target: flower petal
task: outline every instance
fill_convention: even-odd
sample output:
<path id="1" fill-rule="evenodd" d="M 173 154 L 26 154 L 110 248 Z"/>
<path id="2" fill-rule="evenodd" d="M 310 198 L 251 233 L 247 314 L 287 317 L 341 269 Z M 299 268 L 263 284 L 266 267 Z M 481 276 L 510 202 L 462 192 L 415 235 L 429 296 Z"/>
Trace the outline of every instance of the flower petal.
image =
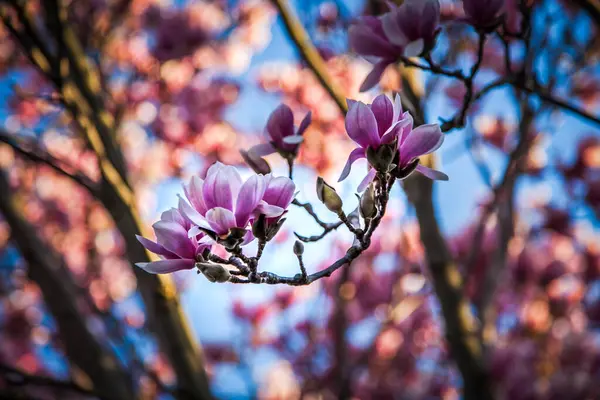
<path id="1" fill-rule="evenodd" d="M 371 168 L 368 173 L 363 180 L 362 180 L 357 189 L 358 192 L 363 192 L 373 180 L 374 179 L 376 174 L 376 170 L 373 168 Z"/>
<path id="2" fill-rule="evenodd" d="M 302 121 L 296 133 L 296 135 L 301 136 L 303 135 L 305 131 L 311 123 L 312 121 L 312 113 L 311 111 L 306 114 L 306 115 Z"/>
<path id="3" fill-rule="evenodd" d="M 165 274 L 174 272 L 182 270 L 186 270 L 193 269 L 195 265 L 194 259 L 173 259 L 171 260 L 164 260 L 156 261 L 148 263 L 136 263 L 135 265 L 149 273 L 154 274 Z"/>
<path id="4" fill-rule="evenodd" d="M 400 148 L 400 161 L 402 164 L 407 163 L 414 159 L 423 155 L 428 154 L 438 149 L 443 144 L 444 136 L 438 124 L 430 124 L 428 125 L 423 125 L 413 130 L 407 138 L 405 139 Z"/>
<path id="5" fill-rule="evenodd" d="M 393 121 L 398 121 L 403 112 L 400 94 L 396 94 L 394 98 Z"/>
<path id="6" fill-rule="evenodd" d="M 406 45 L 404 49 L 403 54 L 404 56 L 409 58 L 412 57 L 416 57 L 420 55 L 423 51 L 424 49 L 424 41 L 422 38 L 417 40 L 413 41 Z"/>
<path id="7" fill-rule="evenodd" d="M 203 195 L 207 208 L 222 207 L 233 211 L 234 203 L 242 184 L 241 177 L 235 168 L 231 166 L 222 165 L 215 173 L 210 173 L 212 166 L 203 184 Z"/>
<path id="8" fill-rule="evenodd" d="M 266 130 L 269 135 L 275 144 L 276 145 L 280 144 L 282 139 L 287 136 L 290 136 L 294 134 L 294 122 L 292 110 L 285 104 L 281 104 L 271 113 L 266 126 Z"/>
<path id="9" fill-rule="evenodd" d="M 169 259 L 179 258 L 175 254 L 167 250 L 161 245 L 149 239 L 143 237 L 139 235 L 136 235 L 137 240 L 148 250 L 153 253 L 164 256 Z"/>
<path id="10" fill-rule="evenodd" d="M 385 34 L 388 40 L 393 44 L 397 46 L 402 47 L 406 46 L 409 41 L 400 25 L 398 23 L 398 13 L 401 12 L 401 9 L 396 9 L 386 14 L 381 18 L 382 23 L 382 27 Z"/>
<path id="11" fill-rule="evenodd" d="M 297 135 L 292 135 L 294 136 L 289 136 L 285 137 L 282 141 L 283 143 L 293 145 L 297 145 L 301 144 L 304 140 L 305 139 L 301 136 Z"/>
<path id="12" fill-rule="evenodd" d="M 382 137 L 387 130 L 391 127 L 393 120 L 393 116 L 394 108 L 393 104 L 389 98 L 385 94 L 381 94 L 375 98 L 371 105 L 371 109 L 377 121 L 379 136 Z"/>
<path id="13" fill-rule="evenodd" d="M 363 82 L 360 87 L 360 92 L 364 92 L 372 88 L 379 83 L 379 81 L 386 68 L 392 63 L 386 59 L 376 63 Z"/>
<path id="14" fill-rule="evenodd" d="M 294 198 L 296 187 L 292 180 L 286 177 L 276 177 L 271 180 L 268 185 L 262 198 L 267 204 L 277 206 L 286 209 L 290 204 Z"/>
<path id="15" fill-rule="evenodd" d="M 238 227 L 245 227 L 252 213 L 258 205 L 264 195 L 266 188 L 266 184 L 263 176 L 259 175 L 252 175 L 242 186 L 239 193 L 236 206 L 235 215 Z"/>
<path id="16" fill-rule="evenodd" d="M 254 146 L 249 149 L 248 152 L 252 157 L 261 157 L 266 156 L 272 154 L 276 152 L 276 150 L 272 144 L 268 143 L 263 143 Z"/>
<path id="17" fill-rule="evenodd" d="M 366 153 L 364 148 L 360 147 L 355 149 L 354 149 L 350 154 L 342 172 L 338 180 L 338 182 L 340 182 L 347 178 L 351 171 L 351 167 L 353 163 L 357 160 L 361 158 L 365 158 L 366 157 Z"/>
<path id="18" fill-rule="evenodd" d="M 361 24 L 354 24 L 349 28 L 348 33 L 349 43 L 352 50 L 361 55 L 376 56 L 386 58 L 390 58 L 395 52 L 394 46 L 383 37 L 377 34 L 368 26 Z"/>
<path id="19" fill-rule="evenodd" d="M 434 170 L 420 164 L 416 167 L 416 170 L 425 176 L 433 180 L 449 181 L 449 177 L 444 173 L 440 171 Z"/>
<path id="20" fill-rule="evenodd" d="M 202 189 L 204 181 L 197 176 L 193 176 L 190 181 L 189 185 L 183 185 L 185 196 L 189 200 L 191 204 L 199 213 L 203 214 L 206 212 L 207 208 L 203 197 L 203 193 Z"/>
<path id="21" fill-rule="evenodd" d="M 257 207 L 255 211 L 255 215 L 259 215 L 264 214 L 266 218 L 270 218 L 277 217 L 281 215 L 285 212 L 285 209 L 281 207 L 275 205 L 271 205 L 269 204 L 265 201 L 261 201 L 259 205 Z"/>
<path id="22" fill-rule="evenodd" d="M 194 224 L 201 227 L 207 229 L 211 229 L 207 222 L 205 218 L 197 211 L 188 204 L 185 200 L 180 197 L 178 205 L 180 210 L 184 217 L 191 221 Z"/>
<path id="23" fill-rule="evenodd" d="M 195 250 L 195 247 L 188 237 L 187 230 L 182 225 L 169 221 L 159 221 L 152 225 L 157 238 L 157 242 L 167 250 L 182 258 L 193 258 Z"/>
<path id="24" fill-rule="evenodd" d="M 370 107 L 361 102 L 357 102 L 348 112 L 345 121 L 345 127 L 350 138 L 363 147 L 371 146 L 374 148 L 379 148 L 380 140 L 378 132 L 377 122 Z"/>
<path id="25" fill-rule="evenodd" d="M 228 233 L 231 228 L 237 227 L 236 220 L 234 213 L 230 210 L 226 209 L 222 207 L 217 207 L 207 211 L 206 218 L 212 230 L 218 235 L 224 235 Z"/>

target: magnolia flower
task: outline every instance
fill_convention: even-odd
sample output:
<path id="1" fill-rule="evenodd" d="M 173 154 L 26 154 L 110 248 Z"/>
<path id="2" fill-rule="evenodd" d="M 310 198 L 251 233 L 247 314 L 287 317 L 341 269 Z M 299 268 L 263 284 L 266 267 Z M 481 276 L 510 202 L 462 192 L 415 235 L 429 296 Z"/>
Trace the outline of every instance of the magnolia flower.
<path id="1" fill-rule="evenodd" d="M 392 64 L 397 60 L 398 56 L 403 54 L 404 49 L 390 42 L 383 31 L 381 19 L 373 16 L 365 16 L 357 19 L 357 22 L 350 27 L 348 32 L 349 38 L 349 43 L 352 50 L 374 64 L 373 68 L 361 85 L 360 90 L 362 92 L 370 89 L 377 84 L 388 65 Z"/>
<path id="2" fill-rule="evenodd" d="M 463 0 L 463 8 L 468 20 L 475 26 L 483 28 L 489 28 L 494 26 L 498 23 L 503 11 L 505 0 Z"/>
<path id="3" fill-rule="evenodd" d="M 440 17 L 440 5 L 438 0 L 405 0 L 401 6 L 397 7 L 390 2 L 391 11 L 382 16 L 382 27 L 388 40 L 395 45 L 405 48 L 405 52 L 410 54 L 406 56 L 417 55 L 424 50 L 431 47 L 437 34 Z"/>
<path id="4" fill-rule="evenodd" d="M 192 225 L 190 221 L 181 214 L 180 210 L 174 208 L 162 213 L 160 221 L 156 222 L 153 227 L 157 240 L 156 242 L 138 235 L 136 236 L 139 242 L 148 250 L 162 257 L 163 260 L 146 263 L 137 263 L 136 265 L 141 268 L 150 273 L 157 274 L 169 273 L 181 270 L 194 268 L 196 261 L 202 259 L 202 253 L 210 248 L 209 238 L 202 233 L 189 237 L 188 232 Z"/>
<path id="5" fill-rule="evenodd" d="M 268 143 L 259 144 L 249 149 L 246 155 L 252 158 L 258 158 L 278 152 L 285 157 L 292 156 L 296 154 L 299 145 L 303 140 L 303 134 L 311 123 L 311 111 L 306 115 L 297 129 L 294 125 L 294 120 L 292 110 L 286 104 L 281 104 L 272 112 L 268 120 L 266 128 L 266 132 L 270 139 Z"/>
<path id="6" fill-rule="evenodd" d="M 377 150 L 383 145 L 391 145 L 398 137 L 403 130 L 412 125 L 412 118 L 408 112 L 403 112 L 399 95 L 396 96 L 394 103 L 385 95 L 382 94 L 375 98 L 372 104 L 368 105 L 354 100 L 348 100 L 349 108 L 345 121 L 346 130 L 350 138 L 360 146 L 351 152 L 339 179 L 340 182 L 345 179 L 350 173 L 352 164 L 358 159 L 367 157 L 368 149 Z M 391 162 L 393 157 L 392 153 L 389 161 Z"/>
<path id="7" fill-rule="evenodd" d="M 370 16 L 361 17 L 349 28 L 349 40 L 350 46 L 355 52 L 375 65 L 360 87 L 360 91 L 365 91 L 376 85 L 387 66 L 397 61 L 400 56 L 411 57 L 416 56 L 432 46 L 436 35 L 440 16 L 440 6 L 438 0 L 408 0 L 398 7 L 389 2 L 390 11 L 379 18 Z"/>
<path id="8" fill-rule="evenodd" d="M 189 235 L 193 236 L 201 232 L 207 232 L 216 240 L 220 240 L 227 247 L 234 247 L 240 244 L 246 244 L 253 239 L 252 234 L 246 229 L 250 221 L 261 214 L 268 218 L 279 217 L 285 212 L 285 208 L 274 204 L 270 204 L 263 200 L 269 184 L 273 178 L 269 175 L 253 175 L 244 182 L 236 169 L 218 162 L 209 168 L 205 181 L 194 176 L 189 184 L 184 186 L 185 195 L 190 204 L 180 198 L 180 207 L 186 217 L 190 219 L 195 225 L 189 230 Z"/>
<path id="9" fill-rule="evenodd" d="M 256 219 L 253 222 L 253 231 L 255 236 L 262 238 L 268 241 L 272 239 L 279 230 L 285 219 L 283 216 L 287 213 L 287 209 L 292 202 L 295 196 L 295 185 L 292 180 L 286 177 L 274 177 L 270 174 L 265 176 L 266 188 L 261 200 L 269 206 L 278 208 L 284 210 L 280 215 L 273 217 L 264 216 L 262 220 Z"/>

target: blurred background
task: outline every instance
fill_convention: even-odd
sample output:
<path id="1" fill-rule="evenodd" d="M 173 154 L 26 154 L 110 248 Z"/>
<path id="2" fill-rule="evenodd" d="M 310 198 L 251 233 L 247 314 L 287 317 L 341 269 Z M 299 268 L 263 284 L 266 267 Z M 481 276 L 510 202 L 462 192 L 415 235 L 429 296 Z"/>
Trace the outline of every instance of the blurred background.
<path id="1" fill-rule="evenodd" d="M 487 399 L 600 400 L 600 5 L 594 0 L 505 0 L 501 24 L 490 29 L 482 49 L 460 1 L 441 0 L 441 29 L 430 58 L 418 64 L 468 72 L 476 62 L 481 64 L 472 85 L 435 71 L 392 64 L 386 69 L 377 87 L 362 94 L 358 89 L 373 66 L 348 47 L 348 29 L 361 15 L 382 15 L 389 7 L 380 0 L 91 0 L 1 1 L 0 7 L 0 398 L 13 399 Z M 182 184 L 217 161 L 239 166 L 240 173 L 250 175 L 238 151 L 265 141 L 264 127 L 270 113 L 282 102 L 293 108 L 297 125 L 309 110 L 314 115 L 295 164 L 295 180 L 301 201 L 311 201 L 321 219 L 333 223 L 336 217 L 318 202 L 314 188 L 317 175 L 335 183 L 353 145 L 345 133 L 343 111 L 330 93 L 370 102 L 377 94 L 399 92 L 423 122 L 444 124 L 465 111 L 464 119 L 446 131 L 446 139 L 434 162 L 451 180 L 434 184 L 415 176 L 395 187 L 385 217 L 368 250 L 350 266 L 307 287 L 213 284 L 192 270 L 165 276 L 150 275 L 133 265 L 149 257 L 136 240 L 167 208 L 176 206 Z M 323 231 L 301 208 L 291 208 L 286 224 L 267 248 L 260 267 L 289 277 L 299 272 L 292 247 L 296 232 L 307 237 Z M 306 247 L 304 259 L 310 273 L 321 269 L 343 256 L 353 236 L 341 229 Z M 358 161 L 349 179 L 336 185 L 348 213 L 356 207 L 356 188 L 366 172 L 366 161 Z M 287 175 L 287 163 L 277 155 L 267 157 L 275 175 Z"/>

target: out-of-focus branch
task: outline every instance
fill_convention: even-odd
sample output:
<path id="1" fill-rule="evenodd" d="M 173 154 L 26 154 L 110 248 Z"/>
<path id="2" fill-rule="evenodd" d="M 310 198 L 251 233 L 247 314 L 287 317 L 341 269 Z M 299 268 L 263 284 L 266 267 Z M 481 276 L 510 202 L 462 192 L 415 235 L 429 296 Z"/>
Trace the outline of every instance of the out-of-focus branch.
<path id="1" fill-rule="evenodd" d="M 95 396 L 94 392 L 80 386 L 74 382 L 70 381 L 59 380 L 48 376 L 33 375 L 7 365 L 0 364 L 0 374 L 2 374 L 2 379 L 11 387 L 17 387 L 21 388 L 29 386 L 42 387 L 49 389 L 55 392 L 78 394 L 89 396 Z"/>
<path id="2" fill-rule="evenodd" d="M 66 19 L 66 12 L 60 1 L 47 1 L 44 5 L 51 21 L 47 21 L 48 32 L 57 43 L 58 54 L 52 55 L 35 45 L 41 36 L 28 22 L 26 10 L 21 8 L 20 26 L 29 26 L 27 32 L 12 25 L 6 4 L 0 5 L 0 10 L 3 20 L 32 62 L 37 67 L 55 84 L 65 107 L 97 156 L 102 177 L 98 197 L 114 220 L 125 241 L 127 257 L 132 262 L 150 261 L 150 256 L 136 240 L 135 235 L 142 232 L 142 224 L 137 213 L 134 195 L 127 180 L 124 158 L 113 136 L 116 131 L 115 120 L 107 110 L 103 100 L 105 93 L 101 92 L 100 73 L 94 64 L 89 61 L 76 36 Z M 177 376 L 179 389 L 190 397 L 201 399 L 211 398 L 207 377 L 203 365 L 202 353 L 192 337 L 182 312 L 174 285 L 170 277 L 147 274 L 139 268 L 134 268 L 140 291 L 146 307 L 149 325 L 157 334 L 161 348 L 166 354 Z M 10 2 L 17 7 L 21 7 L 15 2 Z M 29 39 L 34 35 L 38 40 Z"/>
<path id="3" fill-rule="evenodd" d="M 25 141 L 17 138 L 1 130 L 0 131 L 0 142 L 4 143 L 11 147 L 14 151 L 32 161 L 36 163 L 45 164 L 60 174 L 72 180 L 85 188 L 93 195 L 96 193 L 97 188 L 95 182 L 85 175 L 75 170 L 75 168 L 65 165 L 65 170 L 60 164 L 66 164 L 62 161 L 57 159 L 41 149 L 34 143 Z M 66 169 L 76 171 L 72 173 L 67 171 Z"/>
<path id="4" fill-rule="evenodd" d="M 76 287 L 69 275 L 61 259 L 37 236 L 35 228 L 22 218 L 16 210 L 10 197 L 11 189 L 4 171 L 0 171 L 0 211 L 11 228 L 11 235 L 28 265 L 28 274 L 31 280 L 37 283 L 44 297 L 45 303 L 56 320 L 66 354 L 71 361 L 87 374 L 93 383 L 95 392 L 103 399 L 120 399 L 127 400 L 133 398 L 133 388 L 131 377 L 122 369 L 114 355 L 104 349 L 87 327 L 84 316 L 77 308 Z"/>
<path id="5" fill-rule="evenodd" d="M 425 250 L 428 267 L 444 318 L 446 335 L 452 355 L 462 375 L 464 388 L 464 400 L 485 400 L 493 398 L 490 380 L 482 361 L 482 349 L 478 334 L 478 325 L 470 309 L 470 305 L 463 293 L 462 288 L 463 284 L 461 275 L 451 255 L 446 242 L 441 234 L 435 214 L 435 209 L 432 198 L 433 182 L 426 178 L 415 174 L 405 182 L 405 190 L 410 201 L 415 208 L 420 228 L 420 234 Z"/>
<path id="6" fill-rule="evenodd" d="M 299 51 L 303 59 L 316 76 L 323 87 L 329 94 L 336 103 L 343 115 L 347 112 L 347 105 L 343 93 L 332 81 L 327 71 L 326 64 L 311 41 L 310 38 L 300 22 L 294 15 L 287 0 L 272 0 L 272 2 L 279 12 L 285 25 L 287 32 Z"/>

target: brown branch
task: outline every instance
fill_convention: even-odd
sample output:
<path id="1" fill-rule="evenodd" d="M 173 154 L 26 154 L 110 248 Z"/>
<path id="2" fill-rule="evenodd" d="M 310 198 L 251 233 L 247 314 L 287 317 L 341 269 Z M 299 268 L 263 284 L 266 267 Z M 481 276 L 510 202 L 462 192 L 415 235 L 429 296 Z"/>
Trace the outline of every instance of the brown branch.
<path id="1" fill-rule="evenodd" d="M 289 35 L 299 51 L 303 59 L 316 76 L 322 86 L 329 94 L 336 103 L 343 115 L 347 112 L 347 106 L 345 98 L 342 92 L 332 81 L 327 71 L 327 68 L 325 63 L 315 47 L 312 43 L 306 31 L 302 26 L 298 19 L 295 17 L 286 0 L 272 0 L 272 2 L 279 12 Z"/>
<path id="2" fill-rule="evenodd" d="M 4 143 L 11 147 L 15 152 L 36 163 L 45 164 L 61 175 L 66 177 L 72 180 L 86 189 L 93 195 L 96 193 L 97 187 L 96 183 L 87 176 L 77 171 L 71 166 L 65 165 L 65 168 L 61 167 L 64 162 L 52 156 L 40 148 L 34 143 L 30 141 L 25 141 L 7 133 L 0 129 L 0 142 Z M 71 173 L 66 170 L 74 170 L 75 172 Z"/>
<path id="3" fill-rule="evenodd" d="M 93 383 L 95 392 L 103 399 L 120 399 L 127 400 L 133 398 L 133 386 L 131 378 L 121 367 L 113 354 L 103 348 L 94 335 L 88 330 L 85 317 L 77 308 L 76 286 L 68 273 L 63 261 L 37 236 L 36 229 L 21 217 L 16 210 L 10 195 L 12 191 L 4 172 L 0 170 L 0 210 L 11 229 L 11 235 L 28 265 L 28 277 L 38 285 L 48 308 L 56 320 L 66 354 L 71 361 L 87 374 Z"/>

